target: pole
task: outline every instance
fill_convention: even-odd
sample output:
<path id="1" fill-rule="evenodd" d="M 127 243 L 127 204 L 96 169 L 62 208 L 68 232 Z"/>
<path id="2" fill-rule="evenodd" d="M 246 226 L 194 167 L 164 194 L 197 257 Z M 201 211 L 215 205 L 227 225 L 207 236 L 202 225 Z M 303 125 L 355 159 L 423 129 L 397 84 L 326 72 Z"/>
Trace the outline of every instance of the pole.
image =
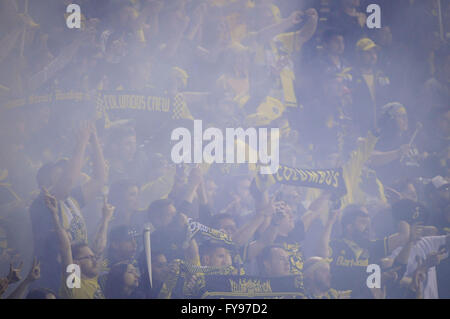
<path id="1" fill-rule="evenodd" d="M 20 51 L 20 57 L 24 57 L 24 51 L 26 35 L 26 30 L 27 26 L 25 24 L 22 36 L 22 41 Z M 28 7 L 29 1 L 27 0 L 25 0 L 24 7 L 24 18 L 28 13 Z"/>
<path id="2" fill-rule="evenodd" d="M 442 15 L 441 0 L 437 0 L 438 10 L 438 18 L 440 31 L 440 35 L 441 41 L 444 41 L 444 33 L 443 26 Z"/>
<path id="3" fill-rule="evenodd" d="M 150 227 L 145 227 L 144 232 L 144 240 L 145 252 L 147 264 L 147 269 L 149 277 L 150 286 L 152 289 L 152 269 L 151 250 L 150 231 Z"/>

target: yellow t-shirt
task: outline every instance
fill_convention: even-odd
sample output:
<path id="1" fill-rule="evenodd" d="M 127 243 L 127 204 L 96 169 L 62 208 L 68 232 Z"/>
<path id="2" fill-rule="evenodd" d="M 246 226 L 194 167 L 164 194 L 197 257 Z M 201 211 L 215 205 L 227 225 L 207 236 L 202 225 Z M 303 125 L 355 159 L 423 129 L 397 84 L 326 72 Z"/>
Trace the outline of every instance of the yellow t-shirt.
<path id="1" fill-rule="evenodd" d="M 68 288 L 66 284 L 66 279 L 63 275 L 63 278 L 60 289 L 60 297 L 64 299 L 105 299 L 105 298 L 98 282 L 98 276 L 92 278 L 88 278 L 81 276 L 80 288 Z"/>

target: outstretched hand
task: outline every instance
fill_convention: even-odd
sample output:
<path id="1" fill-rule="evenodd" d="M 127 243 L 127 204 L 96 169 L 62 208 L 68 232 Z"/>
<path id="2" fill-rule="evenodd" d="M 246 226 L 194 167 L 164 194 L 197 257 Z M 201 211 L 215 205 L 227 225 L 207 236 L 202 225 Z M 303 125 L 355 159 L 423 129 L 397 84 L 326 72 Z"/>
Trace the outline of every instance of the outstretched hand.
<path id="1" fill-rule="evenodd" d="M 305 13 L 307 16 L 314 17 L 318 17 L 318 13 L 316 9 L 312 8 L 310 8 L 306 10 Z"/>
<path id="2" fill-rule="evenodd" d="M 10 266 L 9 273 L 7 277 L 9 284 L 11 284 L 17 282 L 21 280 L 20 274 L 23 264 L 23 262 L 19 262 L 21 263 L 16 267 L 15 268 L 11 262 Z"/>
<path id="3" fill-rule="evenodd" d="M 46 205 L 49 209 L 53 216 L 58 216 L 58 202 L 54 196 L 50 194 L 46 188 L 44 187 L 43 186 L 42 191 L 44 196 L 44 200 Z"/>
<path id="4" fill-rule="evenodd" d="M 275 197 L 273 197 L 269 200 L 271 201 L 264 206 L 260 210 L 263 215 L 267 217 L 272 217 L 275 213 L 276 209 L 275 204 Z"/>
<path id="5" fill-rule="evenodd" d="M 189 175 L 189 184 L 196 186 L 200 184 L 202 181 L 202 171 L 200 167 L 194 167 L 191 171 Z"/>
<path id="6" fill-rule="evenodd" d="M 304 14 L 302 11 L 293 11 L 289 18 L 291 23 L 294 25 L 299 24 L 302 20 L 302 16 L 303 18 Z"/>
<path id="7" fill-rule="evenodd" d="M 115 207 L 107 202 L 106 197 L 104 197 L 104 199 L 102 211 L 103 217 L 104 219 L 109 221 L 112 219 L 115 209 Z"/>
<path id="8" fill-rule="evenodd" d="M 88 121 L 84 121 L 80 126 L 79 130 L 78 131 L 78 138 L 79 142 L 83 144 L 87 144 L 91 135 L 91 134 L 93 131 L 93 127 L 94 127 L 93 123 Z"/>

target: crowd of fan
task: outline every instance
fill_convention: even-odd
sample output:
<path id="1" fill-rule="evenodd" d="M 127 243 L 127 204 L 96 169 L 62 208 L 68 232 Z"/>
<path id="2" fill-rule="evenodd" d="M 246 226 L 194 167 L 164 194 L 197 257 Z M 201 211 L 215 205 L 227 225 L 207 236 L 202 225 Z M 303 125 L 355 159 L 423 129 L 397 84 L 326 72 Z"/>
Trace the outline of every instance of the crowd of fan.
<path id="1" fill-rule="evenodd" d="M 180 99 L 184 120 L 201 119 L 206 127 L 280 127 L 280 164 L 301 168 L 350 167 L 357 177 L 347 181 L 346 201 L 327 190 L 277 184 L 268 189 L 257 188 L 252 171 L 245 165 L 174 165 L 170 158 L 170 124 L 154 119 L 99 115 L 91 99 L 80 107 L 70 108 L 63 102 L 2 109 L 0 169 L 0 270 L 8 275 L 0 279 L 0 292 L 11 298 L 200 298 L 205 291 L 205 276 L 252 276 L 256 278 L 292 277 L 304 298 L 450 298 L 450 175 L 448 170 L 450 125 L 450 48 L 448 42 L 450 3 L 442 1 L 443 35 L 439 25 L 437 1 L 378 1 L 382 9 L 382 29 L 367 29 L 365 7 L 372 1 L 346 0 L 327 1 L 269 0 L 168 0 L 78 1 L 83 13 L 81 30 L 66 28 L 65 1 L 0 1 L 0 103 L 53 91 L 96 92 L 159 92 Z M 367 285 L 367 265 L 381 266 L 381 287 L 373 288 Z M 142 234 L 148 228 L 151 235 L 151 283 Z M 20 260 L 30 262 L 35 256 L 27 276 L 22 281 Z M 81 278 L 68 276 L 67 267 L 73 264 L 80 266 Z M 79 281 L 81 288 L 69 288 Z"/>

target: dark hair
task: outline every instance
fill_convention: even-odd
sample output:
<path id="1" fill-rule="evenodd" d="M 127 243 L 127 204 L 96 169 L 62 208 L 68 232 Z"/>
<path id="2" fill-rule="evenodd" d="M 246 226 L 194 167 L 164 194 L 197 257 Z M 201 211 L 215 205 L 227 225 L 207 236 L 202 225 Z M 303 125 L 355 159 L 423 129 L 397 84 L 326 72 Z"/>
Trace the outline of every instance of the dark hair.
<path id="1" fill-rule="evenodd" d="M 337 29 L 328 29 L 324 31 L 322 37 L 322 41 L 324 44 L 329 42 L 330 41 L 335 37 L 339 36 L 343 36 L 343 32 Z"/>
<path id="2" fill-rule="evenodd" d="M 51 186 L 51 175 L 54 169 L 58 167 L 63 167 L 67 164 L 68 160 L 64 158 L 54 162 L 49 162 L 40 167 L 40 168 L 37 173 L 36 178 L 37 183 L 40 189 L 43 186 L 47 187 Z"/>
<path id="3" fill-rule="evenodd" d="M 116 207 L 120 207 L 123 201 L 124 201 L 125 195 L 128 189 L 139 184 L 131 180 L 127 179 L 122 179 L 124 180 L 120 180 L 113 183 L 110 188 L 108 197 L 110 200 L 111 205 L 115 206 Z"/>
<path id="4" fill-rule="evenodd" d="M 163 250 L 157 249 L 153 250 L 153 248 L 151 252 L 152 261 L 157 259 L 157 257 L 161 256 L 161 255 L 167 258 L 165 252 Z M 145 257 L 145 254 L 144 255 Z"/>
<path id="5" fill-rule="evenodd" d="M 81 249 L 85 247 L 89 247 L 86 243 L 82 242 L 80 243 L 76 243 L 71 245 L 71 248 L 73 259 L 77 259 L 78 256 Z"/>
<path id="6" fill-rule="evenodd" d="M 52 163 L 47 163 L 40 167 L 39 169 L 36 176 L 36 180 L 39 188 L 44 187 L 42 186 L 49 187 L 51 184 L 51 175 L 52 171 L 56 164 Z"/>
<path id="7" fill-rule="evenodd" d="M 359 217 L 369 217 L 369 215 L 364 211 L 363 210 L 363 206 L 355 204 L 351 204 L 346 207 L 343 211 L 341 220 L 341 224 L 344 231 L 345 231 L 347 225 L 350 225 L 354 223 L 358 216 Z"/>
<path id="8" fill-rule="evenodd" d="M 150 289 L 148 272 L 146 255 L 144 251 L 142 251 L 138 257 L 137 262 L 138 260 L 138 265 L 141 275 L 140 279 L 141 281 L 141 288 Z M 166 255 L 162 250 L 158 249 L 154 250 L 152 249 L 151 253 L 151 257 L 152 263 L 156 261 L 158 256 L 163 256 L 167 259 Z M 153 277 L 153 280 L 155 280 L 155 277 Z"/>
<path id="9" fill-rule="evenodd" d="M 28 291 L 30 292 L 26 295 L 25 299 L 48 299 L 46 298 L 48 294 L 51 294 L 55 296 L 56 299 L 57 297 L 57 296 L 52 290 L 45 288 L 38 288 Z"/>
<path id="10" fill-rule="evenodd" d="M 396 119 L 387 112 L 384 112 L 381 116 L 379 120 L 380 126 L 379 130 L 381 137 L 379 138 L 389 139 L 394 138 L 399 131 L 399 128 Z"/>
<path id="11" fill-rule="evenodd" d="M 136 230 L 134 228 L 127 225 L 119 225 L 113 228 L 112 228 L 108 235 L 108 241 L 110 244 L 115 243 L 121 242 L 125 242 L 133 239 L 133 236 L 137 234 Z"/>
<path id="12" fill-rule="evenodd" d="M 124 125 L 126 126 L 119 126 L 111 129 L 108 135 L 108 139 L 107 140 L 108 142 L 106 146 L 106 150 L 111 153 L 112 146 L 117 144 L 118 141 L 121 141 L 126 138 L 132 136 L 136 136 L 136 132 L 134 128 L 131 126 Z"/>
<path id="13" fill-rule="evenodd" d="M 227 213 L 219 213 L 221 214 L 214 215 L 211 220 L 211 224 L 212 228 L 218 229 L 220 228 L 219 225 L 222 220 L 226 219 L 230 219 L 234 221 L 234 219 L 232 215 Z"/>
<path id="14" fill-rule="evenodd" d="M 112 266 L 107 276 L 104 293 L 106 299 L 125 299 L 129 297 L 124 294 L 124 274 L 126 273 L 129 263 L 124 262 L 120 262 Z"/>
<path id="15" fill-rule="evenodd" d="M 171 205 L 174 205 L 174 202 L 170 199 L 160 199 L 152 202 L 149 206 L 147 212 L 149 214 L 159 213 L 166 208 Z"/>
<path id="16" fill-rule="evenodd" d="M 207 241 L 200 245 L 199 249 L 200 257 L 203 258 L 203 256 L 211 256 L 216 250 L 220 248 L 224 248 L 228 250 L 228 248 L 225 244 L 208 241 Z"/>

